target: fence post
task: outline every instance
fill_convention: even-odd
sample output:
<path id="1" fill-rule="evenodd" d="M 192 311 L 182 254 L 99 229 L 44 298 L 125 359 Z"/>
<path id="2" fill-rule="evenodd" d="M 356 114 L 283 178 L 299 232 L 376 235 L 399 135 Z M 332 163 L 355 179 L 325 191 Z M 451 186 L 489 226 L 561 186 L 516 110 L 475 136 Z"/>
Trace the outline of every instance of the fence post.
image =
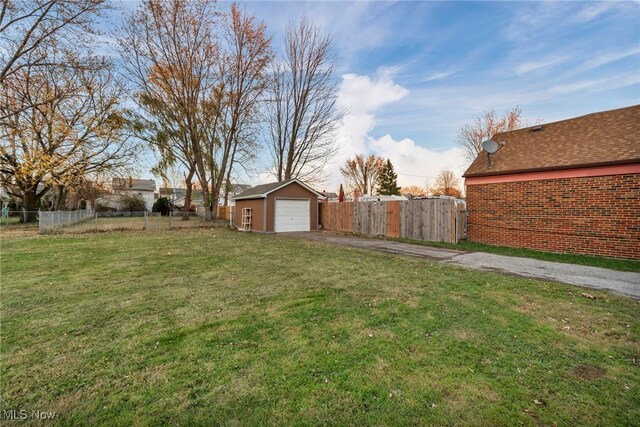
<path id="1" fill-rule="evenodd" d="M 171 229 L 172 223 L 172 216 L 173 212 L 171 211 L 169 211 L 169 227 L 167 228 Z"/>
<path id="2" fill-rule="evenodd" d="M 98 228 L 98 214 L 99 213 L 95 212 L 95 229 L 97 232 Z"/>
<path id="3" fill-rule="evenodd" d="M 144 213 L 144 228 L 146 231 L 147 227 L 147 222 L 148 214 L 146 210 Z"/>

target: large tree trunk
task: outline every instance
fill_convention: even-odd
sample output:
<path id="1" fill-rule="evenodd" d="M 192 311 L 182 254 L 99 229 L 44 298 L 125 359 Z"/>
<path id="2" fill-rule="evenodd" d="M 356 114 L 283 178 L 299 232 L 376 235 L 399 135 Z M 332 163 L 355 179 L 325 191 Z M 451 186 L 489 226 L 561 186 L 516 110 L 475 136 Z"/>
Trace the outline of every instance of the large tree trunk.
<path id="1" fill-rule="evenodd" d="M 224 206 L 228 206 L 229 192 L 231 188 L 231 175 L 233 168 L 238 144 L 236 139 L 231 157 L 225 179 L 224 184 L 225 188 L 224 193 Z"/>
<path id="2" fill-rule="evenodd" d="M 66 198 L 66 187 L 62 185 L 58 185 L 57 187 L 56 202 L 54 208 L 57 211 L 64 210 L 65 206 Z"/>
<path id="3" fill-rule="evenodd" d="M 203 188 L 203 197 L 205 208 L 205 219 L 206 221 L 210 221 L 214 218 L 212 213 L 212 209 L 210 193 L 208 187 L 209 186 L 207 186 Z"/>
<path id="4" fill-rule="evenodd" d="M 193 167 L 185 177 L 185 187 L 186 187 L 184 204 L 182 212 L 183 214 L 181 219 L 185 221 L 190 219 L 190 211 L 192 191 L 192 179 L 195 171 Z"/>
<path id="5" fill-rule="evenodd" d="M 229 179 L 228 177 L 226 182 L 225 182 L 224 201 L 224 205 L 225 207 L 228 206 L 229 197 L 230 187 Z M 228 175 L 229 177 L 229 174 Z"/>
<path id="6" fill-rule="evenodd" d="M 36 222 L 37 220 L 36 206 L 38 198 L 35 189 L 31 190 L 25 191 L 22 199 L 23 205 L 23 215 L 20 222 L 27 223 L 32 222 Z"/>
<path id="7" fill-rule="evenodd" d="M 217 206 L 218 208 L 220 197 L 218 192 L 215 193 L 212 193 L 211 199 L 212 199 L 211 205 L 212 209 L 211 212 L 212 220 L 213 220 L 217 219 L 217 215 L 218 211 Z"/>

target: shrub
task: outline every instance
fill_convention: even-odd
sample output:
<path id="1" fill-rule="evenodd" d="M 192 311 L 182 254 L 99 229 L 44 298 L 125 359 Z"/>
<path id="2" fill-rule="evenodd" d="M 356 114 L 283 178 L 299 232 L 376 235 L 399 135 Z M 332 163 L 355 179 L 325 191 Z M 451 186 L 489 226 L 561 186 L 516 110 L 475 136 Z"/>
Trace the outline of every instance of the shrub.
<path id="1" fill-rule="evenodd" d="M 144 200 L 142 196 L 137 194 L 126 194 L 121 196 L 120 202 L 121 204 L 121 210 L 125 212 L 137 212 L 146 211 L 146 205 Z"/>
<path id="2" fill-rule="evenodd" d="M 166 197 L 159 197 L 155 202 L 152 209 L 153 212 L 160 212 L 162 217 L 163 216 L 168 216 L 171 211 L 171 204 L 168 198 Z"/>

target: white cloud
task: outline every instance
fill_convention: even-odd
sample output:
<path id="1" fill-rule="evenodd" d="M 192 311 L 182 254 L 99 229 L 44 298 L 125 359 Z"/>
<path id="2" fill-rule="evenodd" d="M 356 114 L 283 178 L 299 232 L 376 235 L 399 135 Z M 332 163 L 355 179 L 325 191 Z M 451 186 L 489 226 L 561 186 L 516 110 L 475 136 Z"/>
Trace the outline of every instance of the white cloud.
<path id="1" fill-rule="evenodd" d="M 604 52 L 592 57 L 584 62 L 578 67 L 574 69 L 574 73 L 577 73 L 593 69 L 622 59 L 640 54 L 640 48 L 635 47 L 621 51 Z"/>
<path id="2" fill-rule="evenodd" d="M 556 22 L 557 17 L 563 17 L 565 12 L 572 7 L 561 2 L 536 2 L 532 3 L 524 3 L 513 9 L 515 12 L 512 18 L 503 27 L 502 31 L 507 38 L 513 40 L 527 40 L 540 34 L 541 32 L 548 31 L 551 22 Z"/>
<path id="3" fill-rule="evenodd" d="M 573 18 L 574 21 L 580 22 L 584 22 L 593 20 L 603 14 L 608 12 L 613 9 L 617 7 L 616 2 L 595 2 L 585 7 L 577 14 Z"/>
<path id="4" fill-rule="evenodd" d="M 341 105 L 349 108 L 351 114 L 359 114 L 369 112 L 373 112 L 382 106 L 389 103 L 395 102 L 408 95 L 409 91 L 405 88 L 393 82 L 391 75 L 386 69 L 377 73 L 376 78 L 372 80 L 370 77 L 353 74 L 345 74 L 340 89 L 339 97 L 338 101 Z"/>
<path id="5" fill-rule="evenodd" d="M 457 73 L 459 71 L 457 70 L 452 70 L 450 71 L 440 72 L 436 72 L 429 75 L 424 78 L 421 82 L 427 82 L 444 79 Z"/>
<path id="6" fill-rule="evenodd" d="M 424 186 L 428 179 L 432 185 L 435 177 L 443 170 L 451 170 L 460 178 L 467 165 L 462 156 L 462 150 L 456 146 L 443 151 L 427 149 L 418 145 L 412 140 L 407 138 L 397 141 L 388 134 L 378 139 L 368 138 L 368 144 L 371 151 L 378 155 L 390 159 L 398 175 L 398 182 L 399 186 L 417 185 Z"/>
<path id="7" fill-rule="evenodd" d="M 328 168 L 330 178 L 326 188 L 337 187 L 343 180 L 338 168 L 345 160 L 361 153 L 378 155 L 391 160 L 398 175 L 398 182 L 400 186 L 415 185 L 424 185 L 429 177 L 435 177 L 443 169 L 450 169 L 461 175 L 466 165 L 462 159 L 460 149 L 452 148 L 445 150 L 432 150 L 419 146 L 412 140 L 407 138 L 396 140 L 389 134 L 375 140 L 369 134 L 377 124 L 376 116 L 384 106 L 400 101 L 409 94 L 408 90 L 394 82 L 390 72 L 378 71 L 375 77 L 350 74 L 344 75 L 340 90 L 338 101 L 341 107 L 348 109 L 348 113 L 344 118 L 339 128 L 337 139 L 341 148 L 339 153 Z"/>
<path id="8" fill-rule="evenodd" d="M 382 107 L 388 104 L 396 102 L 408 95 L 409 91 L 405 88 L 393 82 L 389 70 L 380 70 L 374 78 L 353 74 L 344 74 L 338 97 L 338 105 L 348 111 L 337 130 L 337 143 L 340 148 L 338 153 L 327 167 L 329 178 L 328 186 L 337 186 L 343 181 L 339 169 L 346 159 L 350 158 L 359 153 L 369 153 L 366 144 L 368 134 L 376 125 L 375 113 Z"/>
<path id="9" fill-rule="evenodd" d="M 559 84 L 551 87 L 548 91 L 549 94 L 583 92 L 597 92 L 619 88 L 637 84 L 640 82 L 640 74 L 634 71 L 630 72 L 617 74 L 606 78 L 577 81 L 571 83 Z"/>
<path id="10" fill-rule="evenodd" d="M 521 75 L 536 71 L 556 65 L 564 61 L 566 57 L 558 57 L 554 58 L 548 58 L 543 60 L 537 61 L 528 62 L 518 65 L 515 70 L 518 75 Z"/>

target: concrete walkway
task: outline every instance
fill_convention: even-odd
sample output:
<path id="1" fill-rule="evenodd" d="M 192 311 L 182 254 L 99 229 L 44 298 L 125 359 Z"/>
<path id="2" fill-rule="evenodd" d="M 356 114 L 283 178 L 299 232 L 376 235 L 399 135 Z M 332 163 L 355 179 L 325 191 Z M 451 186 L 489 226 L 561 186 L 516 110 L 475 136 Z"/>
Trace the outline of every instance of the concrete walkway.
<path id="1" fill-rule="evenodd" d="M 293 233 L 288 236 L 309 240 L 359 248 L 439 261 L 477 270 L 498 272 L 522 277 L 563 283 L 601 290 L 607 290 L 617 294 L 640 299 L 640 273 L 624 272 L 594 267 L 545 261 L 526 258 L 505 256 L 481 252 L 467 252 L 375 239 L 317 233 Z"/>

